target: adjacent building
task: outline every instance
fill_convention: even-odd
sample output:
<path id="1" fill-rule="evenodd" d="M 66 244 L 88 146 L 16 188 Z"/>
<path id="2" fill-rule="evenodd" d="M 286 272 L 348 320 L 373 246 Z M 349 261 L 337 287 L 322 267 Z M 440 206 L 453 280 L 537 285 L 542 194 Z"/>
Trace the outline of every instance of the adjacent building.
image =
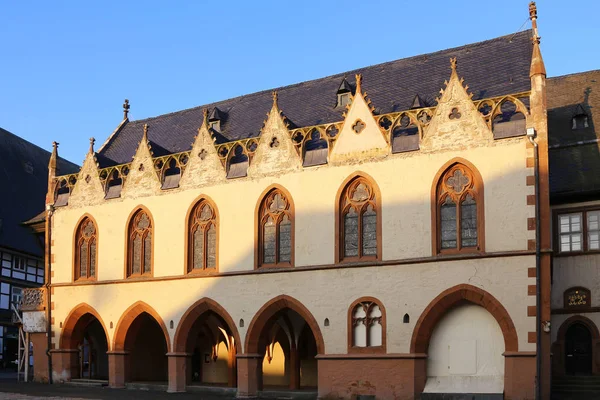
<path id="1" fill-rule="evenodd" d="M 0 185 L 2 192 L 0 199 L 0 368 L 16 368 L 15 362 L 17 358 L 18 344 L 18 329 L 13 321 L 12 304 L 19 305 L 24 288 L 38 287 L 43 284 L 45 275 L 43 233 L 40 235 L 22 223 L 43 210 L 47 191 L 49 152 L 5 130 L 0 128 Z M 59 160 L 59 169 L 67 174 L 77 171 L 79 167 L 63 160 Z"/>

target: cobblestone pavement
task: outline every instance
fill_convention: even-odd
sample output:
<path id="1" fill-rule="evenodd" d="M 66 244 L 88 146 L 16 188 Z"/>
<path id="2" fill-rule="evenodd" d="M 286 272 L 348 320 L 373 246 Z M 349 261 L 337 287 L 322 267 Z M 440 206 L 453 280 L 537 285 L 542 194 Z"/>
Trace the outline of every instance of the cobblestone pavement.
<path id="1" fill-rule="evenodd" d="M 176 400 L 200 399 L 205 400 L 222 400 L 230 397 L 220 396 L 215 394 L 195 393 L 174 393 L 170 394 L 162 391 L 134 390 L 122 389 L 111 389 L 107 387 L 85 387 L 59 384 L 51 385 L 46 384 L 17 382 L 13 380 L 8 380 L 0 379 L 0 400 L 110 400 L 127 400 L 131 399 L 150 400 L 157 400 L 161 399 Z"/>

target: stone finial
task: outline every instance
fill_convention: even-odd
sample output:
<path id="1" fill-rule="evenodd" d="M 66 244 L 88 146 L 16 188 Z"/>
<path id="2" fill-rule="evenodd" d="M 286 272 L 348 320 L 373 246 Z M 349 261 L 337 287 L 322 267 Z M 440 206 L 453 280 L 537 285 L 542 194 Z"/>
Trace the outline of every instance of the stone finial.
<path id="1" fill-rule="evenodd" d="M 128 114 L 130 107 L 129 100 L 127 99 L 124 100 L 123 109 L 124 115 L 123 120 L 128 119 Z"/>
<path id="2" fill-rule="evenodd" d="M 203 111 L 203 116 L 204 120 L 203 123 L 204 125 L 208 125 L 208 114 L 209 112 L 207 108 L 204 108 Z"/>
<path id="3" fill-rule="evenodd" d="M 278 108 L 278 92 L 275 90 L 273 91 L 272 92 L 273 106 Z"/>
<path id="4" fill-rule="evenodd" d="M 361 74 L 357 74 L 355 75 L 356 83 L 356 92 L 357 94 L 362 92 L 361 83 L 362 85 L 362 76 Z"/>
<path id="5" fill-rule="evenodd" d="M 94 153 L 94 150 L 95 138 L 91 137 L 89 140 L 90 142 L 89 153 L 92 154 Z"/>
<path id="6" fill-rule="evenodd" d="M 54 141 L 53 140 L 52 145 L 53 149 L 52 150 L 51 156 L 49 162 L 49 169 L 51 170 L 55 170 L 57 165 L 57 161 L 58 155 L 57 151 L 59 144 L 58 142 Z"/>
<path id="7" fill-rule="evenodd" d="M 148 141 L 148 128 L 149 128 L 148 124 L 144 124 L 143 129 L 143 136 L 142 140 L 147 141 Z"/>
<path id="8" fill-rule="evenodd" d="M 457 68 L 457 59 L 456 57 L 452 57 L 451 59 L 450 57 L 450 63 L 452 71 L 453 72 L 455 73 Z"/>
<path id="9" fill-rule="evenodd" d="M 537 10 L 536 3 L 533 1 L 532 0 L 529 4 L 529 9 L 530 19 L 533 21 L 537 19 Z"/>

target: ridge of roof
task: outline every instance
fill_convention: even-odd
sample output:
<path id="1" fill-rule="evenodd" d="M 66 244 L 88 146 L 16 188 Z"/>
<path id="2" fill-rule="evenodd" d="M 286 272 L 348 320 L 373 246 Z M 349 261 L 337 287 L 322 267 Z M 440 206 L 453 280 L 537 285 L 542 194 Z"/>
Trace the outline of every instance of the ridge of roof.
<path id="1" fill-rule="evenodd" d="M 589 70 L 585 71 L 577 72 L 561 75 L 546 78 L 549 80 L 557 80 L 565 78 L 573 77 L 578 76 L 591 74 L 598 73 L 600 72 L 600 69 L 592 69 L 594 70 Z"/>

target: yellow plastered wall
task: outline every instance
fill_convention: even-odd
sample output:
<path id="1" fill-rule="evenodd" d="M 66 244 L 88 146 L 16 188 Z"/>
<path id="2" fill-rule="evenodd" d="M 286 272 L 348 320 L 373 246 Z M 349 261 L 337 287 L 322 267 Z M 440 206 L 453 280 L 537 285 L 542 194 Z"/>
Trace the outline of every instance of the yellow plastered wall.
<path id="1" fill-rule="evenodd" d="M 526 185 L 526 176 L 532 174 L 525 161 L 530 154 L 523 138 L 499 140 L 485 146 L 389 155 L 381 159 L 335 166 L 316 167 L 278 175 L 244 178 L 186 190 L 178 189 L 144 197 L 135 197 L 132 185 L 126 198 L 103 201 L 96 205 L 63 207 L 56 210 L 53 223 L 53 284 L 70 284 L 73 278 L 73 238 L 77 223 L 86 212 L 98 222 L 98 258 L 97 281 L 124 281 L 126 230 L 129 215 L 139 204 L 147 207 L 154 220 L 154 277 L 178 277 L 184 274 L 186 213 L 200 195 L 209 196 L 217 205 L 220 224 L 219 229 L 218 268 L 221 273 L 254 270 L 255 210 L 260 194 L 272 184 L 277 183 L 289 190 L 295 206 L 295 268 L 333 264 L 335 241 L 334 214 L 337 190 L 347 177 L 360 171 L 372 177 L 381 191 L 383 261 L 427 257 L 432 256 L 431 223 L 431 189 L 435 175 L 444 164 L 455 157 L 462 157 L 476 166 L 482 177 L 485 189 L 485 247 L 487 252 L 522 251 L 527 249 L 527 240 L 534 238 L 534 231 L 527 231 L 527 217 L 534 217 L 534 207 L 526 205 L 526 196 L 533 193 L 533 187 Z M 527 332 L 535 330 L 535 318 L 527 317 L 526 306 L 535 304 L 533 296 L 527 296 L 527 285 L 535 284 L 535 278 L 527 278 L 527 268 L 536 266 L 534 255 L 371 267 L 144 282 L 55 287 L 53 316 L 57 322 L 63 322 L 74 306 L 84 301 L 99 311 L 107 327 L 111 321 L 115 326 L 126 309 L 137 301 L 145 301 L 161 315 L 166 325 L 173 319 L 175 328 L 169 330 L 171 342 L 178 323 L 189 306 L 202 297 L 210 297 L 223 306 L 237 323 L 242 317 L 247 323 L 245 328 L 238 328 L 243 343 L 250 322 L 261 305 L 281 294 L 287 294 L 301 301 L 310 311 L 321 327 L 327 354 L 346 353 L 347 346 L 346 317 L 348 306 L 360 296 L 374 296 L 381 300 L 387 311 L 387 352 L 408 353 L 414 324 L 432 299 L 449 287 L 463 283 L 475 285 L 489 292 L 506 307 L 517 329 L 520 351 L 533 351 L 536 345 L 527 342 Z M 411 324 L 403 324 L 401 316 L 407 313 L 411 316 Z M 60 328 L 55 324 L 55 344 L 60 336 Z M 331 327 L 323 327 L 324 318 L 330 318 Z M 114 329 L 109 329 L 109 344 L 113 341 Z M 328 302 L 321 301 L 326 293 Z"/>

